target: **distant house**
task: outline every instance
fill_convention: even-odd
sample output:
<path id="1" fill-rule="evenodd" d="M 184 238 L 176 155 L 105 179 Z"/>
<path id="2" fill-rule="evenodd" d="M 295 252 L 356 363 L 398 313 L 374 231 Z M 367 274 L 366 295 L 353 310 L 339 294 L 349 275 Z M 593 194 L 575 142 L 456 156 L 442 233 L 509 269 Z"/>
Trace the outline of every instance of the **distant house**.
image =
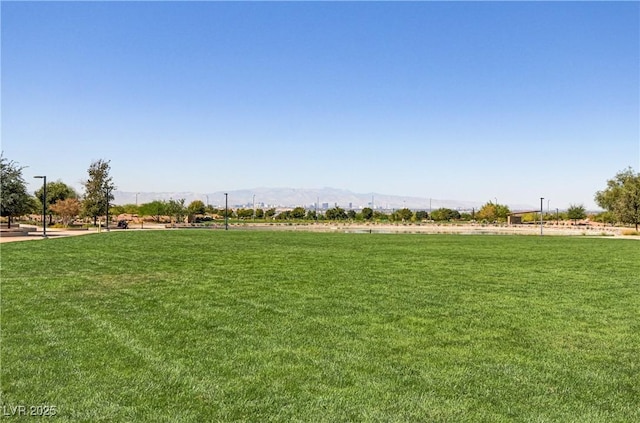
<path id="1" fill-rule="evenodd" d="M 514 212 L 507 215 L 507 224 L 511 225 L 522 224 L 522 216 L 526 214 L 534 213 L 538 213 L 541 211 L 537 210 L 530 210 L 528 211 L 524 211 Z"/>

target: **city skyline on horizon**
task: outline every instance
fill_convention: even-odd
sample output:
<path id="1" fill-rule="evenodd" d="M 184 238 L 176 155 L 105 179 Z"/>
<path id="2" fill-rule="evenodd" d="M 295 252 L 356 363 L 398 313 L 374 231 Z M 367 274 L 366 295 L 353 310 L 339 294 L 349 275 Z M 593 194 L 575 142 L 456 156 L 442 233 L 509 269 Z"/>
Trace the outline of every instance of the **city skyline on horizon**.
<path id="1" fill-rule="evenodd" d="M 508 203 L 500 201 L 498 197 L 482 201 L 472 199 L 436 198 L 425 196 L 406 196 L 384 193 L 359 193 L 348 190 L 329 187 L 318 189 L 309 189 L 285 187 L 273 188 L 262 187 L 253 189 L 227 190 L 229 205 L 235 207 L 248 207 L 258 203 L 266 207 L 292 208 L 300 206 L 308 209 L 313 208 L 317 204 L 320 209 L 326 205 L 330 208 L 336 206 L 344 208 L 359 209 L 371 206 L 372 201 L 375 209 L 388 210 L 404 208 L 409 208 L 415 210 L 434 210 L 440 208 L 450 208 L 458 211 L 477 209 L 487 203 L 506 205 L 513 211 L 532 210 L 539 210 L 539 198 L 534 199 L 529 203 Z M 154 201 L 167 201 L 185 199 L 185 205 L 197 199 L 215 207 L 223 206 L 225 202 L 224 191 L 210 192 L 128 192 L 116 190 L 114 204 L 120 205 L 131 204 L 141 204 Z M 565 210 L 571 206 L 580 204 L 563 204 L 560 200 L 553 201 L 547 197 L 543 202 L 543 210 Z M 602 208 L 596 207 L 589 211 L 600 211 Z"/>

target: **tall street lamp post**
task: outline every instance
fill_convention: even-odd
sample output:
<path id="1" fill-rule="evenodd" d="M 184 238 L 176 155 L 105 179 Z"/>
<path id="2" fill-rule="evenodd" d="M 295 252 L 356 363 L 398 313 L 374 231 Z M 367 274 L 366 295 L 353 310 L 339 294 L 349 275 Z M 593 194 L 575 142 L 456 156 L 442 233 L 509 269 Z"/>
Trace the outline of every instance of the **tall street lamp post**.
<path id="1" fill-rule="evenodd" d="M 106 191 L 106 231 L 109 232 L 109 189 L 107 186 Z"/>
<path id="2" fill-rule="evenodd" d="M 41 179 L 43 179 L 43 196 L 42 200 L 43 208 L 42 214 L 43 228 L 43 238 L 47 238 L 46 231 L 46 219 L 47 203 L 46 198 L 47 200 L 47 183 L 46 181 L 47 177 L 43 175 L 44 176 L 34 176 L 34 178 Z"/>
<path id="3" fill-rule="evenodd" d="M 225 193 L 225 230 L 228 230 L 228 193 Z"/>
<path id="4" fill-rule="evenodd" d="M 547 202 L 547 214 L 551 213 L 550 212 L 550 199 L 548 199 Z"/>
<path id="5" fill-rule="evenodd" d="M 540 199 L 541 203 L 540 201 L 540 235 L 543 236 L 543 202 L 544 198 L 542 196 Z"/>

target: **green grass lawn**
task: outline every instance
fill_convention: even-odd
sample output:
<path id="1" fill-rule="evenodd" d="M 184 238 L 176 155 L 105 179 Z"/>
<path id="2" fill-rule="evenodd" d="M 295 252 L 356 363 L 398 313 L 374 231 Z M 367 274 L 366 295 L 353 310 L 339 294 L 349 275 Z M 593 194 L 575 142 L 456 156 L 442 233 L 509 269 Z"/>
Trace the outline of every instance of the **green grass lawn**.
<path id="1" fill-rule="evenodd" d="M 55 405 L 57 421 L 181 421 L 198 422 L 221 421 L 442 421 L 623 422 L 640 421 L 640 243 L 634 240 L 517 236 L 406 235 L 184 230 L 178 231 L 119 232 L 7 244 L 1 246 L 1 410 L 8 415 L 15 406 Z"/>

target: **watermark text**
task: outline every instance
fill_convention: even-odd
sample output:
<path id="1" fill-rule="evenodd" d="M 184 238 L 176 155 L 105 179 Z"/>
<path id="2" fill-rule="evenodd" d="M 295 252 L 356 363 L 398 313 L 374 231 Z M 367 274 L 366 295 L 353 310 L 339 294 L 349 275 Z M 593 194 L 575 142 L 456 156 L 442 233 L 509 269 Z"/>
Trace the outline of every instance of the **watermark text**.
<path id="1" fill-rule="evenodd" d="M 53 405 L 46 405 L 4 405 L 0 406 L 0 414 L 4 417 L 22 416 L 45 417 L 52 417 L 57 415 L 58 411 L 57 406 Z"/>

